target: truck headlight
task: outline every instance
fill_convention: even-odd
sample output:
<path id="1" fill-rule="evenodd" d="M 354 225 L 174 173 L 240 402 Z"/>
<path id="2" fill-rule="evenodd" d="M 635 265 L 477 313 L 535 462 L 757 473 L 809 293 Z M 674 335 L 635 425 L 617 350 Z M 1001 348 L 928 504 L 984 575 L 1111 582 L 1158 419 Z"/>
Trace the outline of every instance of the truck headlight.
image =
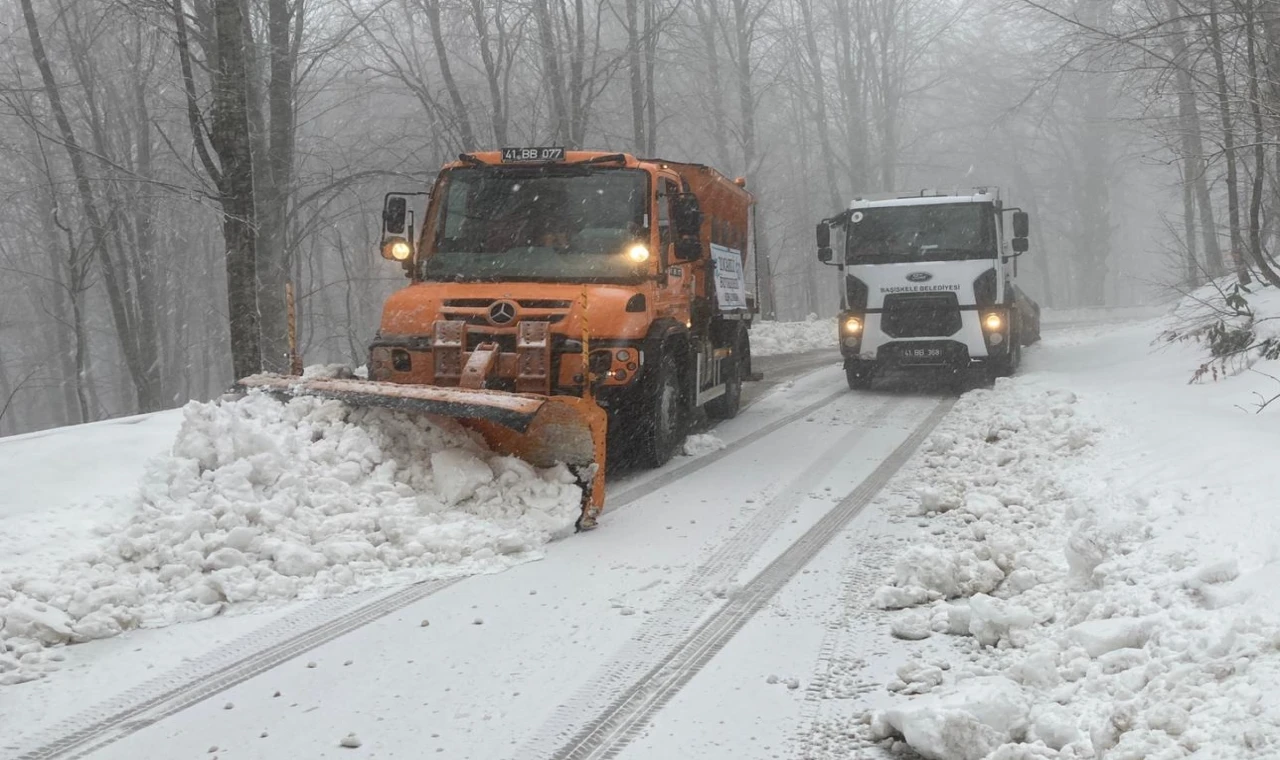
<path id="1" fill-rule="evenodd" d="M 642 244 L 635 244 L 627 251 L 627 255 L 634 263 L 644 263 L 649 259 L 650 253 L 647 247 Z"/>
<path id="2" fill-rule="evenodd" d="M 861 333 L 863 326 L 862 321 L 856 317 L 848 317 L 843 324 L 843 328 L 846 333 L 853 335 L 857 335 Z"/>
<path id="3" fill-rule="evenodd" d="M 986 329 L 993 332 L 1001 330 L 1003 326 L 1003 319 L 999 313 L 989 313 L 983 317 L 983 323 Z"/>
<path id="4" fill-rule="evenodd" d="M 388 249 L 392 258 L 398 261 L 406 261 L 412 256 L 412 247 L 407 240 L 398 239 L 388 243 Z"/>

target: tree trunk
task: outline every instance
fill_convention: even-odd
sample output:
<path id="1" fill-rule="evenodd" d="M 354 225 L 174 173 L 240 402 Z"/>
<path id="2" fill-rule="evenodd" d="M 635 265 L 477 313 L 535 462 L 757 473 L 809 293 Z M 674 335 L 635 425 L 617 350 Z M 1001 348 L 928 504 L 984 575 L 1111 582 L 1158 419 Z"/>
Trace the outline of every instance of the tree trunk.
<path id="1" fill-rule="evenodd" d="M 262 368 L 257 290 L 254 178 L 247 101 L 246 41 L 243 34 L 245 9 L 242 0 L 214 0 L 217 54 L 216 83 L 213 89 L 213 120 L 211 139 L 221 163 L 220 199 L 223 211 L 223 232 L 226 249 L 226 269 L 233 369 L 237 379 L 256 373 Z"/>
<path id="2" fill-rule="evenodd" d="M 543 75 L 552 100 L 551 114 L 556 140 L 568 146 L 571 141 L 569 113 L 566 102 L 564 78 L 560 68 L 558 48 L 549 7 L 548 0 L 534 0 L 533 11 L 538 31 L 542 57 Z"/>
<path id="3" fill-rule="evenodd" d="M 570 147 L 582 147 L 585 141 L 588 118 L 588 102 L 587 83 L 585 79 L 586 53 L 586 13 L 584 0 L 573 0 L 574 11 L 571 49 L 570 58 L 570 99 L 571 103 L 570 124 Z"/>
<path id="4" fill-rule="evenodd" d="M 293 170 L 296 126 L 295 97 L 296 46 L 291 33 L 297 14 L 304 13 L 304 4 L 299 0 L 268 0 L 268 43 L 270 64 L 267 87 L 267 108 L 269 119 L 266 135 L 265 171 L 255 172 L 263 180 L 254 187 L 261 214 L 256 242 L 257 300 L 261 316 L 260 332 L 263 368 L 269 372 L 287 373 L 290 368 L 287 329 L 286 284 L 289 280 L 290 264 L 288 226 L 288 209 L 293 187 Z"/>
<path id="5" fill-rule="evenodd" d="M 1243 243 L 1241 238 L 1239 196 L 1235 145 L 1230 111 L 1229 94 L 1216 1 L 1209 0 L 1210 48 L 1215 68 L 1218 101 L 1223 134 L 1224 157 L 1226 162 L 1229 223 L 1230 227 L 1231 260 L 1240 285 L 1249 285 L 1252 279 L 1242 254 Z"/>
<path id="6" fill-rule="evenodd" d="M 477 146 L 472 126 L 466 105 L 462 97 L 461 92 L 452 72 L 441 26 L 440 0 L 422 0 L 426 11 L 440 72 L 451 102 L 464 151 L 474 151 Z"/>
<path id="7" fill-rule="evenodd" d="M 660 32 L 657 22 L 655 0 L 645 0 L 644 46 L 645 50 L 645 101 L 647 125 L 647 135 L 646 156 L 657 156 L 658 129 L 657 110 L 657 100 L 655 84 L 657 50 Z"/>
<path id="8" fill-rule="evenodd" d="M 712 138 L 720 171 L 728 171 L 731 164 L 731 157 L 728 150 L 728 121 L 724 105 L 717 38 L 718 17 L 717 0 L 694 0 L 693 6 L 708 63 L 707 76 L 713 132 Z"/>
<path id="9" fill-rule="evenodd" d="M 1205 174 L 1203 145 L 1199 115 L 1191 73 L 1186 40 L 1180 9 L 1174 0 L 1166 0 L 1171 22 L 1171 47 L 1176 64 L 1175 75 L 1179 90 L 1178 98 L 1184 180 L 1192 205 L 1187 222 L 1189 263 L 1195 265 L 1194 227 L 1197 208 L 1199 212 L 1205 257 L 1205 270 L 1211 278 L 1219 276 L 1225 271 L 1214 220 L 1214 211 Z M 1188 282 L 1199 280 L 1198 272 Z"/>
<path id="10" fill-rule="evenodd" d="M 892 36 L 901 32 L 897 27 L 896 0 L 882 0 L 878 30 L 881 101 L 882 112 L 880 116 L 881 132 L 880 156 L 881 160 L 881 180 L 884 191 L 893 191 L 896 187 L 897 144 L 898 140 L 897 129 L 898 89 L 899 85 L 890 59 L 893 54 L 890 45 Z"/>
<path id="11" fill-rule="evenodd" d="M 492 49 L 484 0 L 470 0 L 470 8 L 473 24 L 478 35 L 480 53 L 486 76 L 491 104 L 491 123 L 494 140 L 498 147 L 505 147 L 507 142 L 507 132 L 506 115 L 501 83 L 502 71 Z M 494 12 L 498 14 L 502 13 L 502 2 L 494 2 Z"/>
<path id="12" fill-rule="evenodd" d="M 836 56 L 837 81 L 843 113 L 842 123 L 844 130 L 850 188 L 853 193 L 869 190 L 868 181 L 867 139 L 865 110 L 864 66 L 860 65 L 859 52 L 861 46 L 855 44 L 853 34 L 856 29 L 865 35 L 865 27 L 858 12 L 862 5 L 852 8 L 849 0 L 834 0 L 834 27 L 837 35 Z M 843 207 L 843 201 L 837 206 Z"/>
<path id="13" fill-rule="evenodd" d="M 758 274 L 760 281 L 760 307 L 763 320 L 775 320 L 777 314 L 773 275 L 765 224 L 761 194 L 752 181 L 758 171 L 756 151 L 756 110 L 751 75 L 751 45 L 755 19 L 751 12 L 750 0 L 733 0 L 737 73 L 741 119 L 744 174 L 748 179 L 748 186 L 756 195 L 757 207 L 755 217 L 757 228 L 756 241 Z"/>
<path id="14" fill-rule="evenodd" d="M 1280 288 L 1280 275 L 1272 268 L 1263 249 L 1260 222 L 1263 194 L 1265 186 L 1266 164 L 1265 133 L 1261 108 L 1259 79 L 1262 74 L 1256 52 L 1257 44 L 1256 18 L 1254 12 L 1254 0 L 1248 0 L 1245 24 L 1245 29 L 1249 87 L 1249 97 L 1254 130 L 1254 152 L 1255 164 L 1249 216 L 1249 249 L 1255 265 L 1264 279 L 1274 287 Z"/>
<path id="15" fill-rule="evenodd" d="M 813 113 L 816 121 L 820 152 L 832 211 L 840 210 L 843 206 L 836 178 L 836 170 L 827 121 L 826 98 L 827 91 L 822 59 L 817 41 L 812 10 L 812 0 L 799 0 L 799 5 L 802 15 L 809 65 L 812 71 L 815 92 Z"/>
<path id="16" fill-rule="evenodd" d="M 638 0 L 625 0 L 625 14 L 628 39 L 627 57 L 629 74 L 633 143 L 633 150 L 638 154 L 643 154 L 647 146 L 645 125 L 643 74 L 641 48 L 641 39 L 638 15 Z"/>

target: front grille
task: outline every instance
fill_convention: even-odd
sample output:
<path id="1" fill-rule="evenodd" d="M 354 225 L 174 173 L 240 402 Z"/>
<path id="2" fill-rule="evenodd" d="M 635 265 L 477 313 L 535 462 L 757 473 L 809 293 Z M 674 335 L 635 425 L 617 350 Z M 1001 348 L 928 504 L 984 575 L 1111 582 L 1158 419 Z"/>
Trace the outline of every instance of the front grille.
<path id="1" fill-rule="evenodd" d="M 566 318 L 567 314 L 553 314 L 549 315 L 544 314 L 540 315 L 522 315 L 512 322 L 501 327 L 512 327 L 516 325 L 520 322 L 529 321 L 542 321 L 551 324 L 555 324 L 561 322 Z M 450 319 L 463 321 L 470 325 L 481 325 L 488 326 L 492 325 L 487 316 L 488 315 L 473 315 L 450 315 Z"/>
<path id="2" fill-rule="evenodd" d="M 549 299 L 518 299 L 514 301 L 522 308 L 536 309 L 568 309 L 572 305 L 570 301 Z M 496 301 L 506 299 L 480 298 L 457 298 L 443 300 L 443 306 L 451 308 L 475 308 L 486 309 Z"/>
<path id="3" fill-rule="evenodd" d="M 886 296 L 881 323 L 883 332 L 891 337 L 907 338 L 946 336 L 953 335 L 961 329 L 961 315 L 956 294 L 952 293 L 931 294 L 899 294 Z"/>
<path id="4" fill-rule="evenodd" d="M 521 299 L 516 301 L 521 308 L 540 309 L 567 309 L 571 307 L 571 302 L 566 300 L 542 299 Z"/>

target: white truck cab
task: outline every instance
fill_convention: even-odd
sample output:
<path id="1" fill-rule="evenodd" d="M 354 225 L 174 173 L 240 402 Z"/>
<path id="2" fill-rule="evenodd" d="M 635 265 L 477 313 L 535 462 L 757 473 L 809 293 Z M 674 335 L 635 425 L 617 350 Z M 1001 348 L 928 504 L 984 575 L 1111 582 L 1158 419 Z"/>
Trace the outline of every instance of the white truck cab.
<path id="1" fill-rule="evenodd" d="M 839 341 L 850 388 L 866 388 L 883 369 L 935 367 L 959 373 L 978 368 L 993 376 L 1011 376 L 1020 362 L 1022 348 L 1039 340 L 1039 307 L 1016 286 L 1017 258 L 1027 251 L 1028 215 L 1018 209 L 1004 208 L 998 192 L 979 187 L 971 194 L 939 194 L 855 199 L 845 212 L 817 224 L 818 259 L 838 269 L 840 285 Z M 1010 229 L 1006 231 L 1005 214 L 1011 214 Z M 833 251 L 832 230 L 838 231 Z"/>

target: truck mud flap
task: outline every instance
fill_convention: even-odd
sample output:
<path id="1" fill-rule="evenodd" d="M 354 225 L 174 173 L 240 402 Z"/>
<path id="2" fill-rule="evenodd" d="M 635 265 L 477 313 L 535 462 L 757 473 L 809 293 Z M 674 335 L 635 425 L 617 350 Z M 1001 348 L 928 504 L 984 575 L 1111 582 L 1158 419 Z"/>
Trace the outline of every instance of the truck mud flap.
<path id="1" fill-rule="evenodd" d="M 571 396 L 545 396 L 498 391 L 412 385 L 352 379 L 332 378 L 305 380 L 296 376 L 261 374 L 245 378 L 232 385 L 233 394 L 261 390 L 280 397 L 311 396 L 339 401 L 353 407 L 371 406 L 453 420 L 479 433 L 494 452 L 517 457 L 537 467 L 550 467 L 562 463 L 571 469 L 583 490 L 582 511 L 577 523 L 578 530 L 593 529 L 604 504 L 607 413 L 592 400 Z"/>

